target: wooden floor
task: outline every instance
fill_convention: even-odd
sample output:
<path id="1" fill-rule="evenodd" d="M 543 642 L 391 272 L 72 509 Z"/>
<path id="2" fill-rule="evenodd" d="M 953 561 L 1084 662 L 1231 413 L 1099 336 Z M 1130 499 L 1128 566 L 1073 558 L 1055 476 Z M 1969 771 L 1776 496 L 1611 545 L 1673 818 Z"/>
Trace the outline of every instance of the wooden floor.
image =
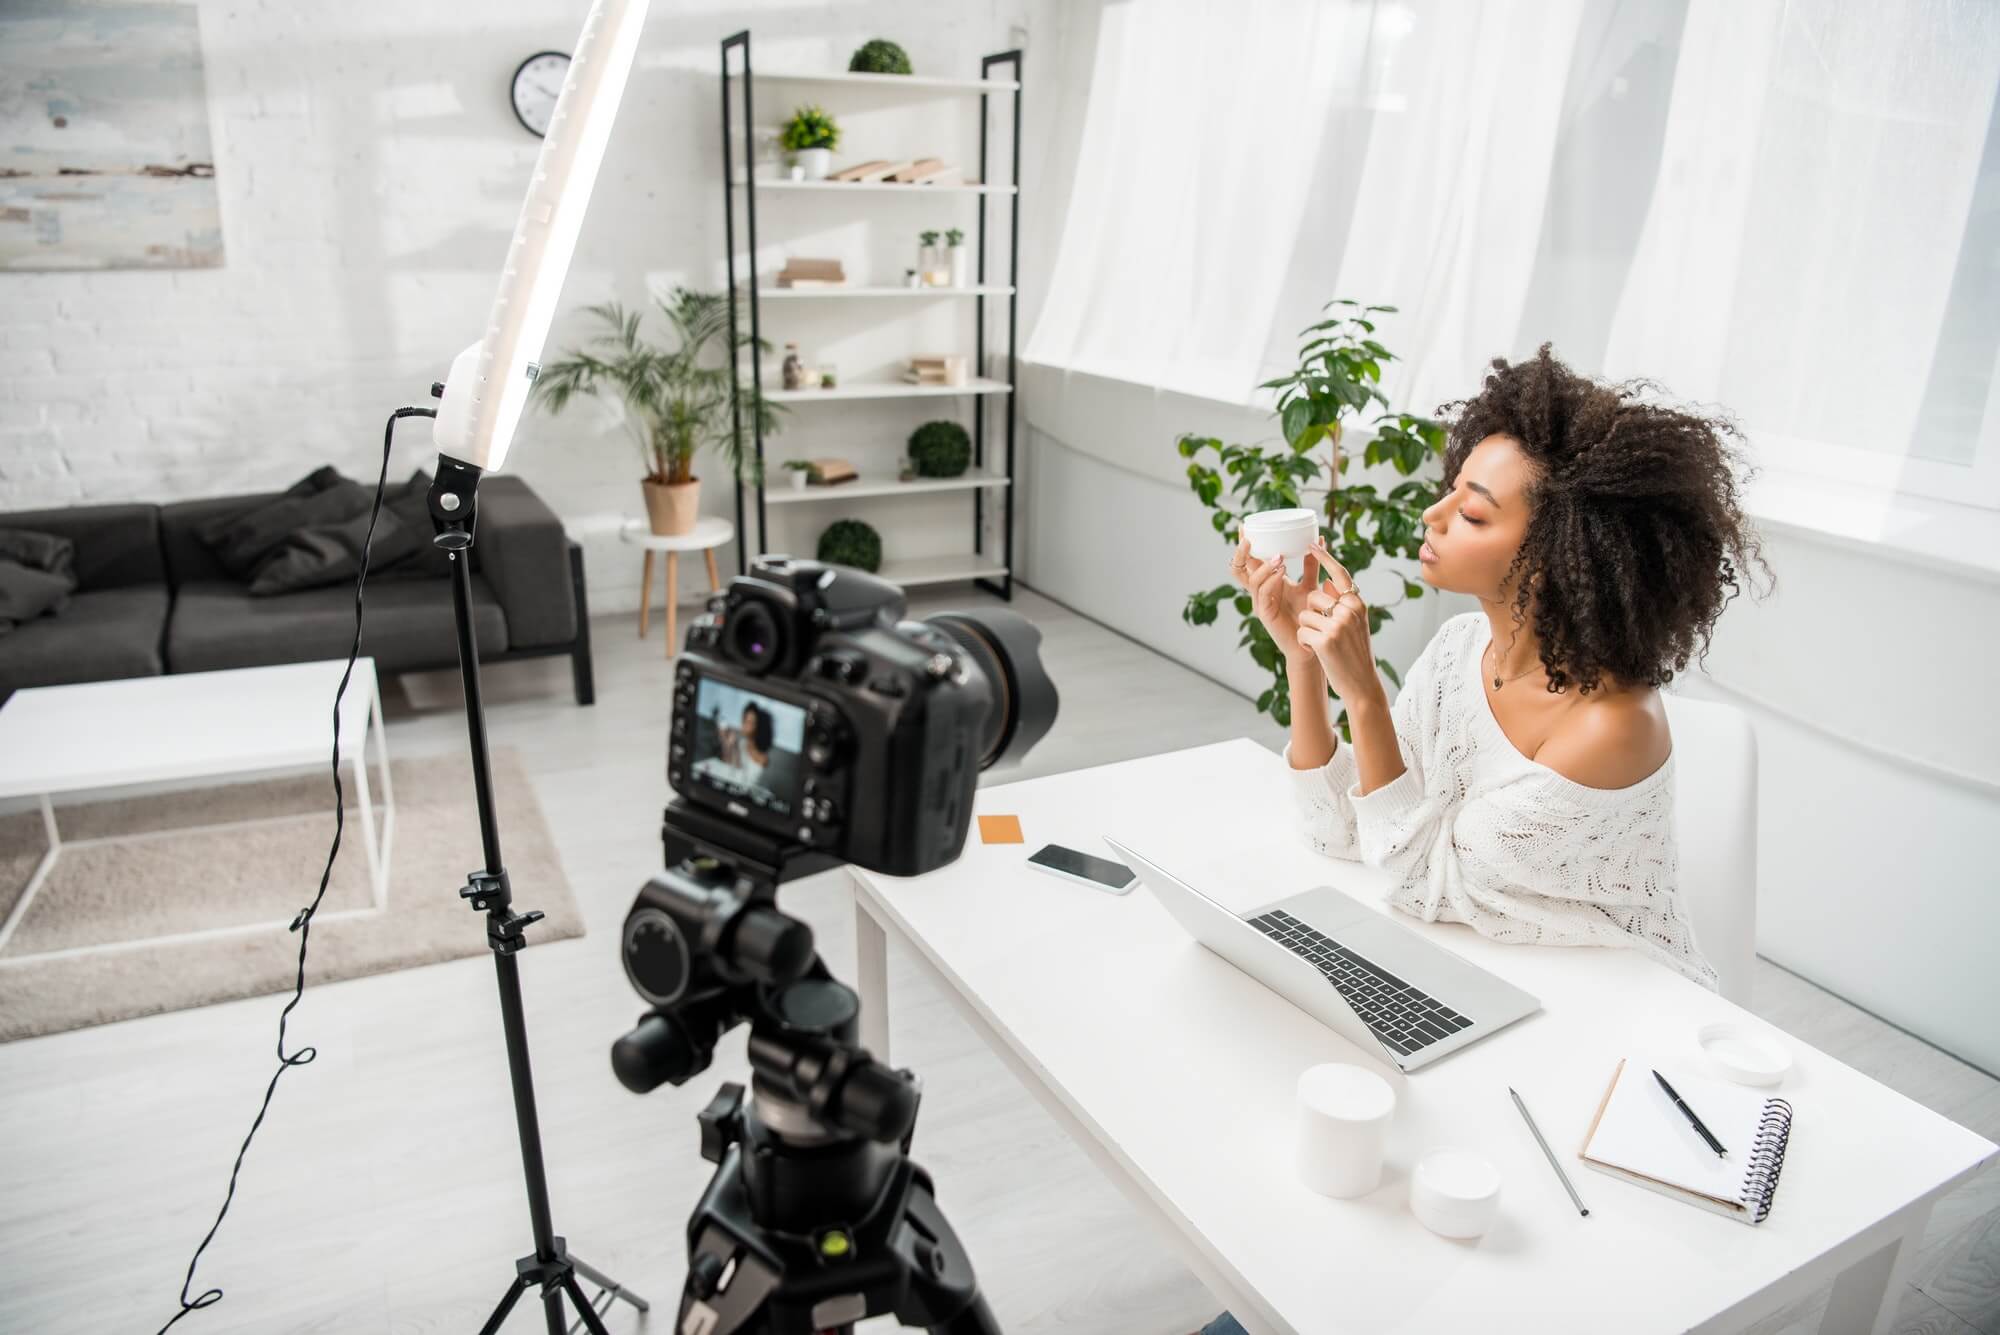
<path id="1" fill-rule="evenodd" d="M 491 965 L 483 957 L 310 989 L 290 1033 L 321 1056 L 286 1075 L 196 1287 L 222 1286 L 226 1299 L 177 1326 L 179 1332 L 465 1332 L 476 1328 L 530 1247 Z M 641 1012 L 615 957 L 616 930 L 639 883 L 657 867 L 669 674 L 658 625 L 642 644 L 629 616 L 596 621 L 598 705 L 580 710 L 570 700 L 566 660 L 502 664 L 486 674 L 491 739 L 522 750 L 589 929 L 586 938 L 534 947 L 521 956 L 556 1222 L 575 1253 L 657 1301 L 649 1322 L 621 1308 L 611 1330 L 668 1332 L 683 1272 L 685 1214 L 708 1175 L 692 1119 L 722 1080 L 745 1078 L 740 1031 L 688 1088 L 633 1097 L 610 1077 L 607 1047 Z M 172 1314 L 187 1259 L 218 1207 L 232 1158 L 272 1069 L 278 998 L 262 998 L 0 1046 L 0 1332 L 153 1331 Z M 895 1056 L 922 1074 L 926 1093 L 913 1154 L 935 1174 L 941 1203 L 967 1242 L 995 1311 L 1007 1331 L 1186 1332 L 1212 1316 L 1216 1304 L 906 960 L 891 956 Z M 1241 736 L 1279 740 L 1239 696 L 1025 591 L 1015 605 L 1037 622 L 1064 703 L 1055 729 L 1018 778 Z M 1989 1138 L 2000 1139 L 2000 1083 L 1760 960 L 1755 1008 L 1770 1020 Z M 1938 1206 L 1902 1307 L 1902 1331 L 2000 1335 L 2000 1173 L 1989 1172 Z M 407 756 L 465 745 L 455 674 L 426 674 L 389 686 L 391 751 Z M 853 976 L 851 900 L 841 873 L 788 886 L 785 907 L 811 923 L 835 972 Z M 1823 1296 L 1758 1327 L 1762 1335 L 1813 1329 Z M 296 870 L 301 905 L 318 877 L 318 855 Z M 506 1329 L 540 1330 L 540 1317 L 524 1304 Z M 915 612 L 987 598 L 920 599 Z M 536 887 L 520 884 L 516 902 L 534 907 Z M 456 884 L 397 890 L 456 895 Z"/>

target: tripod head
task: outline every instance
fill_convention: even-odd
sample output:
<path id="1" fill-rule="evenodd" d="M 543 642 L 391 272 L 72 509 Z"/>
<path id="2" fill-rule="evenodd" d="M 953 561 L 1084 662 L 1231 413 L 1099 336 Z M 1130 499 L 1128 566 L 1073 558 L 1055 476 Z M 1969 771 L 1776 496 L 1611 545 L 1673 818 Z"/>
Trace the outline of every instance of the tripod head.
<path id="1" fill-rule="evenodd" d="M 628 978 L 652 1008 L 611 1049 L 615 1074 L 634 1093 L 685 1082 L 709 1067 L 719 1037 L 747 1021 L 751 1091 L 726 1083 L 698 1118 L 703 1156 L 719 1167 L 688 1222 L 689 1270 L 678 1329 L 703 1335 L 740 1331 L 813 1332 L 843 1328 L 867 1316 L 894 1313 L 904 1325 L 975 1335 L 997 1332 L 962 1247 L 935 1204 L 928 1175 L 908 1159 L 921 1092 L 916 1076 L 880 1063 L 858 1045 L 859 1002 L 816 955 L 810 928 L 776 907 L 781 882 L 840 865 L 829 855 L 743 828 L 678 799 L 667 807 L 662 831 L 667 867 L 642 886 L 626 919 L 621 950 Z"/>

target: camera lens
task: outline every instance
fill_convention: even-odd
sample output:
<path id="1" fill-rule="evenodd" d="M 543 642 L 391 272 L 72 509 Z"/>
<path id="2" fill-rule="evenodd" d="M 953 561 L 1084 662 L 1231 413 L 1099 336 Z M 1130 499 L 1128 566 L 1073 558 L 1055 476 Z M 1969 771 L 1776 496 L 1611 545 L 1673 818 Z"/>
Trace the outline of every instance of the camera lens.
<path id="1" fill-rule="evenodd" d="M 954 640 L 991 685 L 994 701 L 983 728 L 980 769 L 1021 758 L 1052 727 L 1058 708 L 1058 694 L 1039 657 L 1040 631 L 1018 613 L 997 609 L 939 613 L 923 620 Z"/>
<path id="2" fill-rule="evenodd" d="M 768 608 L 760 600 L 745 597 L 728 613 L 723 630 L 723 642 L 726 652 L 738 663 L 753 674 L 765 673 L 779 661 L 783 645 L 780 628 Z"/>

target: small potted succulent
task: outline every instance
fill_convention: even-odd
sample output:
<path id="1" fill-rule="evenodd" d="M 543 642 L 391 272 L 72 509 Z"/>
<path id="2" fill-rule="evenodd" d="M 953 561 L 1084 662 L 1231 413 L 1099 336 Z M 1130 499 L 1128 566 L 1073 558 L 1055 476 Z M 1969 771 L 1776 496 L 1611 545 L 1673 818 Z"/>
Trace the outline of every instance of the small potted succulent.
<path id="1" fill-rule="evenodd" d="M 950 228 L 945 233 L 949 266 L 951 287 L 962 288 L 969 286 L 970 261 L 969 252 L 963 243 L 965 234 L 960 228 Z"/>
<path id="2" fill-rule="evenodd" d="M 892 74 L 907 75 L 912 73 L 911 62 L 902 47 L 892 41 L 877 38 L 866 42 L 853 53 L 848 71 L 859 73 Z"/>
<path id="3" fill-rule="evenodd" d="M 783 461 L 782 467 L 791 474 L 793 489 L 801 492 L 811 483 L 819 481 L 820 475 L 817 466 L 810 461 L 797 459 Z"/>
<path id="4" fill-rule="evenodd" d="M 783 129 L 781 144 L 800 168 L 805 180 L 822 180 L 831 172 L 833 150 L 838 146 L 840 131 L 832 117 L 816 104 L 798 107 Z"/>
<path id="5" fill-rule="evenodd" d="M 924 286 L 941 285 L 943 269 L 945 262 L 939 244 L 941 233 L 936 230 L 926 230 L 919 233 L 918 269 Z"/>

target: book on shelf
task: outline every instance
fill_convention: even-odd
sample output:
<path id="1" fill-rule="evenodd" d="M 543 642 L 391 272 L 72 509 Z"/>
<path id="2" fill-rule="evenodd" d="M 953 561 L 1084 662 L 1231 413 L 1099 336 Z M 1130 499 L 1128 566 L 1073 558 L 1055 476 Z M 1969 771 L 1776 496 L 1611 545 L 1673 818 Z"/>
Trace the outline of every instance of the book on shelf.
<path id="1" fill-rule="evenodd" d="M 961 385 L 967 382 L 969 374 L 969 359 L 963 355 L 930 355 L 910 357 L 903 373 L 903 378 L 907 383 L 946 385 Z"/>
<path id="2" fill-rule="evenodd" d="M 809 460 L 815 471 L 812 481 L 813 485 L 830 486 L 859 480 L 859 473 L 850 462 L 842 458 L 828 457 Z"/>
<path id="3" fill-rule="evenodd" d="M 821 259 L 789 257 L 775 278 L 779 287 L 823 287 L 844 286 L 846 282 L 843 263 L 838 259 Z"/>

